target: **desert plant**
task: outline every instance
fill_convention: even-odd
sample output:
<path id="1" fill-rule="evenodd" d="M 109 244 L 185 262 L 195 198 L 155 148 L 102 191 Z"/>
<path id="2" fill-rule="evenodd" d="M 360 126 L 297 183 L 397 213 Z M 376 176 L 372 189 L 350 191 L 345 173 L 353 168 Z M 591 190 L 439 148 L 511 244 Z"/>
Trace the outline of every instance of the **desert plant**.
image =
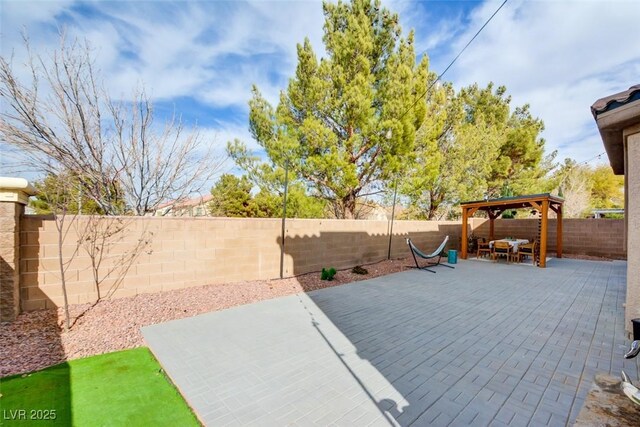
<path id="1" fill-rule="evenodd" d="M 323 268 L 321 274 L 321 280 L 326 280 L 331 281 L 335 278 L 334 277 L 337 272 L 335 268 L 332 267 L 328 269 Z"/>

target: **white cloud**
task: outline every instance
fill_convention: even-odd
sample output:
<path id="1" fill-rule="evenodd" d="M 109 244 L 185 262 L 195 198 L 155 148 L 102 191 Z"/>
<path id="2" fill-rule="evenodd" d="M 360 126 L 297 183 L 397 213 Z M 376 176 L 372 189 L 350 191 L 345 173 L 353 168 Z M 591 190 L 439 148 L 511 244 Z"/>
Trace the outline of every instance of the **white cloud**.
<path id="1" fill-rule="evenodd" d="M 52 18 L 65 9 L 73 2 L 73 0 L 41 1 L 4 0 L 0 5 L 3 35 L 15 28 L 23 25 L 29 27 L 36 24 L 43 24 L 50 23 Z"/>
<path id="2" fill-rule="evenodd" d="M 589 108 L 597 99 L 628 88 L 637 82 L 640 59 L 637 43 L 640 38 L 640 27 L 636 22 L 640 6 L 634 1 L 595 2 L 591 1 L 520 1 L 508 2 L 462 56 L 445 78 L 460 86 L 476 82 L 483 85 L 491 81 L 506 86 L 515 106 L 530 102 L 532 112 L 545 121 L 548 152 L 558 148 L 560 158 L 571 157 L 580 161 L 593 157 L 604 150 Z M 484 4 L 472 12 L 470 24 L 451 47 L 451 57 L 461 49 L 501 3 L 492 1 Z"/>
<path id="3" fill-rule="evenodd" d="M 430 32 L 425 40 L 417 44 L 417 49 L 415 50 L 419 53 L 431 50 L 437 47 L 450 42 L 459 30 L 462 25 L 462 16 L 458 16 L 451 21 L 442 21 Z"/>
<path id="4" fill-rule="evenodd" d="M 416 52 L 419 56 L 423 53 L 431 54 L 433 50 L 439 49 L 445 47 L 454 40 L 457 34 L 464 30 L 464 21 L 465 17 L 462 10 L 457 11 L 450 17 L 444 17 L 440 15 L 439 2 L 418 2 L 411 0 L 383 0 L 383 4 L 390 10 L 399 15 L 402 26 L 403 36 L 406 36 L 410 30 L 416 30 Z"/>
<path id="5" fill-rule="evenodd" d="M 96 55 L 96 68 L 100 70 L 106 88 L 112 97 L 130 100 L 134 89 L 143 85 L 148 95 L 156 101 L 169 101 L 183 97 L 191 97 L 205 107 L 209 105 L 218 111 L 230 107 L 241 117 L 229 117 L 229 113 L 217 119 L 218 125 L 202 130 L 205 136 L 212 138 L 222 151 L 228 140 L 239 138 L 247 143 L 252 150 L 261 151 L 248 132 L 248 104 L 252 84 L 257 84 L 265 98 L 275 105 L 278 101 L 279 91 L 286 87 L 288 78 L 293 75 L 297 61 L 296 45 L 308 37 L 319 56 L 324 53 L 322 41 L 322 5 L 320 1 L 306 2 L 261 1 L 253 2 L 133 2 L 107 1 L 83 3 L 69 1 L 49 2 L 28 0 L 2 2 L 2 55 L 7 57 L 14 48 L 16 53 L 14 64 L 18 67 L 28 58 L 22 46 L 20 31 L 24 30 L 29 36 L 33 53 L 46 55 L 58 47 L 57 30 L 64 28 L 69 38 L 88 39 Z M 30 77 L 26 70 L 22 70 L 25 81 Z"/>
<path id="6" fill-rule="evenodd" d="M 16 64 L 25 59 L 20 50 L 20 31 L 24 28 L 31 38 L 33 50 L 37 52 L 51 51 L 57 44 L 56 29 L 65 24 L 70 36 L 87 37 L 96 50 L 97 64 L 112 95 L 129 99 L 132 88 L 143 83 L 153 98 L 167 101 L 180 97 L 192 97 L 202 104 L 218 109 L 232 107 L 246 114 L 251 85 L 255 83 L 270 102 L 277 104 L 279 90 L 285 87 L 296 66 L 296 44 L 309 37 L 319 57 L 324 54 L 322 39 L 323 16 L 321 1 L 189 2 L 131 2 L 109 1 L 82 3 L 66 1 L 11 1 L 2 1 L 2 53 L 6 56 L 16 47 Z M 640 53 L 636 46 L 640 36 L 640 27 L 635 23 L 639 9 L 636 1 L 536 1 L 510 0 L 463 55 L 445 77 L 460 86 L 475 82 L 484 85 L 490 81 L 506 85 L 515 105 L 530 103 L 532 112 L 545 121 L 548 152 L 558 148 L 561 158 L 569 156 L 582 160 L 603 151 L 589 107 L 597 99 L 636 84 L 640 69 Z M 466 3 L 457 14 L 449 9 L 447 15 L 440 17 L 438 3 L 417 3 L 405 0 L 384 0 L 385 5 L 400 13 L 406 31 L 415 26 L 418 52 L 427 49 L 434 64 L 443 69 L 498 6 L 499 1 L 489 1 L 471 9 Z M 250 143 L 245 118 L 220 117 L 225 139 L 239 137 Z"/>
<path id="7" fill-rule="evenodd" d="M 216 140 L 221 142 L 226 148 L 226 143 L 237 138 L 247 143 L 250 150 L 254 151 L 259 150 L 259 146 L 255 143 L 251 142 L 251 136 L 248 128 L 248 124 L 227 122 L 218 122 L 214 127 L 209 128 L 209 130 L 215 133 Z"/>
<path id="8" fill-rule="evenodd" d="M 15 1 L 3 10 L 3 49 L 19 48 L 19 31 L 24 27 L 34 40 L 34 49 L 37 53 L 56 45 L 55 29 L 62 21 L 70 35 L 88 39 L 96 50 L 98 67 L 102 70 L 106 84 L 114 96 L 126 96 L 133 88 L 143 82 L 153 96 L 159 99 L 168 99 L 181 96 L 190 96 L 216 106 L 246 106 L 251 84 L 256 83 L 264 87 L 271 100 L 277 101 L 277 89 L 272 87 L 278 75 L 283 81 L 294 72 L 296 61 L 296 43 L 301 43 L 308 35 L 316 48 L 321 48 L 322 22 L 322 11 L 320 2 L 152 2 L 129 2 L 108 1 L 89 3 L 79 8 L 69 3 L 21 2 L 22 8 Z M 267 71 L 249 66 L 257 55 L 273 56 Z M 237 69 L 230 69 L 228 64 L 238 64 Z M 44 3 L 48 6 L 39 10 L 40 3 Z"/>

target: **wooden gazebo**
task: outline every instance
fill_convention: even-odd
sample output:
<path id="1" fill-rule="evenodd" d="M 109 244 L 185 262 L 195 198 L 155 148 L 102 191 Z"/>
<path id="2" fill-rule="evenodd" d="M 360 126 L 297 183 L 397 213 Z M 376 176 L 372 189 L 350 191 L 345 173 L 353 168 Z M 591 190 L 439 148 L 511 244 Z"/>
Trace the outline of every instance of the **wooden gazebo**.
<path id="1" fill-rule="evenodd" d="M 545 193 L 540 194 L 475 201 L 461 203 L 462 213 L 462 227 L 461 258 L 466 259 L 468 250 L 468 239 L 467 232 L 468 218 L 472 217 L 477 211 L 486 211 L 490 221 L 490 240 L 494 240 L 494 221 L 506 210 L 513 209 L 526 208 L 535 209 L 538 213 L 538 237 L 540 244 L 540 253 L 539 266 L 545 268 L 546 264 L 548 218 L 548 210 L 550 209 L 556 213 L 557 217 L 557 234 L 556 251 L 558 259 L 562 257 L 562 205 L 564 201 L 562 198 Z"/>

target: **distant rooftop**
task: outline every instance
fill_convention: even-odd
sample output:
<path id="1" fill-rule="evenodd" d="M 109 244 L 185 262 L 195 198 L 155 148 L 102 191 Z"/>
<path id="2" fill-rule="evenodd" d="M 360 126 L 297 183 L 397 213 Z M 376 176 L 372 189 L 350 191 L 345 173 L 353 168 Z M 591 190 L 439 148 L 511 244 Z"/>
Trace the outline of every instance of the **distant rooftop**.
<path id="1" fill-rule="evenodd" d="M 156 207 L 156 211 L 157 210 L 172 206 L 176 208 L 184 208 L 198 205 L 209 202 L 213 199 L 213 195 L 205 195 L 190 199 L 172 200 L 161 204 Z"/>
<path id="2" fill-rule="evenodd" d="M 610 209 L 594 209 L 592 212 L 593 217 L 596 218 L 604 218 L 608 215 L 611 214 L 624 215 L 624 209 L 622 208 L 612 208 Z"/>

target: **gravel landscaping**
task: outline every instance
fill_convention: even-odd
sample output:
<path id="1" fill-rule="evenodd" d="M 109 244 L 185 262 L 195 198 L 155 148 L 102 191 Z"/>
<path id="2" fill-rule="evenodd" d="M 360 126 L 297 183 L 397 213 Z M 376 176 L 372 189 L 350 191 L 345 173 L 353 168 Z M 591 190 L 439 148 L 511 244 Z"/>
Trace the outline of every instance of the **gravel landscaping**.
<path id="1" fill-rule="evenodd" d="M 141 327 L 277 297 L 340 285 L 402 271 L 413 264 L 411 257 L 402 259 L 384 261 L 364 266 L 368 271 L 367 275 L 353 274 L 350 269 L 338 271 L 333 281 L 321 281 L 319 273 L 311 273 L 292 278 L 271 280 L 247 281 L 203 286 L 151 294 L 141 294 L 133 297 L 101 301 L 95 305 L 87 304 L 69 306 L 73 325 L 67 333 L 62 328 L 64 316 L 62 308 L 22 313 L 14 323 L 0 323 L 0 377 L 33 371 L 69 360 L 131 348 L 145 345 L 140 332 Z M 607 260 L 603 258 L 574 255 L 564 255 L 569 258 Z"/>
<path id="2" fill-rule="evenodd" d="M 101 301 L 95 305 L 87 304 L 69 306 L 73 325 L 67 333 L 62 328 L 64 316 L 62 309 L 37 311 L 20 314 L 15 323 L 0 323 L 0 377 L 34 371 L 65 361 L 145 345 L 140 331 L 141 327 L 277 297 L 340 285 L 402 271 L 414 263 L 410 258 L 386 261 L 364 266 L 368 271 L 367 275 L 353 274 L 350 269 L 338 271 L 333 281 L 321 281 L 319 273 L 311 273 L 288 279 L 251 281 L 203 286 L 151 294 L 141 294 L 133 297 Z"/>

